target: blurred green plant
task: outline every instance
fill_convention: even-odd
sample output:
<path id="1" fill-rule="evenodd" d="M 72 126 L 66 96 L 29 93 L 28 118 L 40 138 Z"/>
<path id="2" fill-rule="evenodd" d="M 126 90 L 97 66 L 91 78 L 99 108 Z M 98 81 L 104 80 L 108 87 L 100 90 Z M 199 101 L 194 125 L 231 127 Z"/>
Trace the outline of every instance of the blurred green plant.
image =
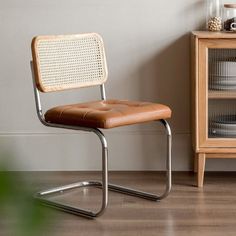
<path id="1" fill-rule="evenodd" d="M 29 188 L 29 185 L 24 177 L 23 173 L 9 171 L 11 165 L 5 161 L 1 161 L 2 160 L 10 160 L 8 155 L 4 154 L 4 159 L 2 154 L 0 154 L 0 217 L 0 235 L 27 236 L 34 236 L 43 235 L 41 231 L 45 232 L 45 228 L 49 219 L 48 213 L 45 207 L 41 206 L 39 203 L 34 200 L 32 193 Z"/>

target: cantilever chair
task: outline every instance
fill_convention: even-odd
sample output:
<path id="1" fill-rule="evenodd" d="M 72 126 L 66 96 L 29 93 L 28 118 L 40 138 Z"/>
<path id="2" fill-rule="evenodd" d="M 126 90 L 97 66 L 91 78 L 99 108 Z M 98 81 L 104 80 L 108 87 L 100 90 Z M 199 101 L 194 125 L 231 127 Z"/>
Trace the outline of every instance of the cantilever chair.
<path id="1" fill-rule="evenodd" d="M 165 105 L 146 102 L 141 102 L 122 100 L 112 100 L 106 99 L 104 83 L 106 82 L 108 74 L 103 42 L 101 37 L 95 33 L 90 33 L 86 34 L 53 36 L 39 36 L 34 38 L 32 42 L 32 57 L 31 66 L 33 78 L 33 83 L 37 114 L 39 119 L 45 126 L 91 132 L 97 135 L 101 142 L 102 148 L 102 181 L 89 181 L 74 183 L 44 191 L 38 192 L 34 197 L 44 204 L 73 214 L 91 218 L 99 216 L 103 213 L 107 206 L 108 202 L 108 190 L 116 191 L 122 193 L 139 197 L 154 201 L 158 201 L 166 197 L 169 193 L 171 189 L 171 130 L 166 120 L 171 117 L 171 109 Z M 122 126 L 146 122 L 159 121 L 165 126 L 167 137 L 166 180 L 166 186 L 163 194 L 157 195 L 128 188 L 108 183 L 108 147 L 106 139 L 104 135 L 100 129 L 107 129 Z M 75 104 L 58 106 L 50 109 L 44 114 L 41 107 L 40 96 L 40 92 L 49 92 L 100 85 L 101 95 L 101 100 Z M 55 201 L 49 200 L 48 196 L 54 194 L 60 194 L 68 190 L 90 186 L 97 187 L 102 189 L 102 204 L 99 211 L 95 212 L 59 203 Z"/>

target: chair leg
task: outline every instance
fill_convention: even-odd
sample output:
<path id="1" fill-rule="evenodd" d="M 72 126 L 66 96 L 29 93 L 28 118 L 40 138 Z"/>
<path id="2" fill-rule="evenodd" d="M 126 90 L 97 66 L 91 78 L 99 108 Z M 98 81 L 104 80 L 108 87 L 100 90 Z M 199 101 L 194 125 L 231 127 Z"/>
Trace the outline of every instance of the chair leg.
<path id="1" fill-rule="evenodd" d="M 102 182 L 94 181 L 88 181 L 80 182 L 63 186 L 40 192 L 35 195 L 35 198 L 44 204 L 69 213 L 86 217 L 90 218 L 94 218 L 103 214 L 107 206 L 108 202 L 108 189 L 114 191 L 154 201 L 159 201 L 164 198 L 167 197 L 171 189 L 172 182 L 171 169 L 171 147 L 172 143 L 171 130 L 169 125 L 166 120 L 160 120 L 165 127 L 167 135 L 167 147 L 166 170 L 166 187 L 164 191 L 161 195 L 157 195 L 125 187 L 117 185 L 112 184 L 108 184 L 108 152 L 107 143 L 104 135 L 99 129 L 93 130 L 99 137 L 102 144 Z M 103 193 L 102 196 L 102 206 L 98 212 L 94 212 L 79 208 L 77 208 L 52 201 L 45 198 L 47 196 L 51 194 L 62 193 L 67 190 L 69 190 L 81 187 L 87 187 L 92 186 L 102 188 Z"/>
<path id="2" fill-rule="evenodd" d="M 76 215 L 77 215 L 89 218 L 94 218 L 103 214 L 107 206 L 108 202 L 108 152 L 107 143 L 105 137 L 101 131 L 97 129 L 94 129 L 93 132 L 97 134 L 100 139 L 102 146 L 102 182 L 96 181 L 87 181 L 79 182 L 47 190 L 39 192 L 35 194 L 35 198 L 45 205 Z M 102 204 L 100 210 L 96 212 L 92 212 L 92 211 L 74 207 L 56 202 L 48 199 L 47 200 L 46 196 L 54 194 L 63 194 L 65 191 L 83 187 L 93 187 L 91 186 L 102 188 Z"/>
<path id="3" fill-rule="evenodd" d="M 149 200 L 155 201 L 159 201 L 164 198 L 167 197 L 171 189 L 172 182 L 171 169 L 171 154 L 172 138 L 170 126 L 166 120 L 160 120 L 161 122 L 165 127 L 167 135 L 167 149 L 166 168 L 166 187 L 164 191 L 165 192 L 160 195 L 156 195 L 151 193 L 144 192 L 139 190 L 132 189 L 125 187 L 117 185 L 112 184 L 108 184 L 109 191 L 110 190 L 115 191 L 126 194 L 142 198 Z"/>

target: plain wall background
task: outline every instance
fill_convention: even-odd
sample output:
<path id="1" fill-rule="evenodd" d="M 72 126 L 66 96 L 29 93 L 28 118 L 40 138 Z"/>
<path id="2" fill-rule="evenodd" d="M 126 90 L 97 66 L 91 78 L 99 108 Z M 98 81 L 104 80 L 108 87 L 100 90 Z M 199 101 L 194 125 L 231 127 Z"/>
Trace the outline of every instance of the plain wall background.
<path id="1" fill-rule="evenodd" d="M 20 170 L 97 170 L 100 166 L 100 155 L 101 151 L 97 137 L 90 133 L 76 132 L 43 127 L 37 118 L 35 110 L 30 68 L 29 63 L 31 59 L 30 43 L 33 36 L 43 34 L 63 34 L 93 32 L 98 32 L 103 36 L 105 44 L 109 70 L 109 78 L 106 84 L 108 98 L 128 99 L 150 101 L 168 104 L 173 109 L 173 117 L 170 121 L 173 131 L 173 170 L 190 170 L 192 166 L 190 115 L 190 31 L 200 29 L 204 25 L 205 17 L 204 0 L 173 0 L 168 2 L 161 0 L 38 0 L 0 0 L 0 27 L 1 31 L 0 58 L 0 69 L 1 73 L 0 86 L 0 143 L 1 153 L 6 152 L 9 159 L 16 161 L 13 169 Z M 109 146 L 109 167 L 113 170 L 164 170 L 165 141 L 162 127 L 157 124 L 147 124 L 142 126 L 124 127 L 105 131 Z M 57 104 L 99 99 L 99 87 L 86 89 L 63 92 L 59 94 L 47 94 L 43 96 L 43 105 L 45 109 Z M 236 160 L 212 160 L 207 162 L 207 170 L 235 170 Z M 2 154 L 1 158 L 7 155 Z"/>

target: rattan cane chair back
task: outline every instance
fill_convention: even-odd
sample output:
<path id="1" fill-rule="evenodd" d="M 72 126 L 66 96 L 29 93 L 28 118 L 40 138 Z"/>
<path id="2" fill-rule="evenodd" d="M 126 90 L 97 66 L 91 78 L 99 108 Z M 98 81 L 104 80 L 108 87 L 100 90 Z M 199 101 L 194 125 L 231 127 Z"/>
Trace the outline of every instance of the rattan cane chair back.
<path id="1" fill-rule="evenodd" d="M 34 38 L 32 42 L 33 63 L 37 88 L 42 92 L 47 92 L 63 90 L 75 88 L 85 87 L 103 84 L 107 78 L 107 69 L 105 53 L 102 39 L 97 33 L 91 33 L 87 34 L 52 36 L 39 36 Z"/>

